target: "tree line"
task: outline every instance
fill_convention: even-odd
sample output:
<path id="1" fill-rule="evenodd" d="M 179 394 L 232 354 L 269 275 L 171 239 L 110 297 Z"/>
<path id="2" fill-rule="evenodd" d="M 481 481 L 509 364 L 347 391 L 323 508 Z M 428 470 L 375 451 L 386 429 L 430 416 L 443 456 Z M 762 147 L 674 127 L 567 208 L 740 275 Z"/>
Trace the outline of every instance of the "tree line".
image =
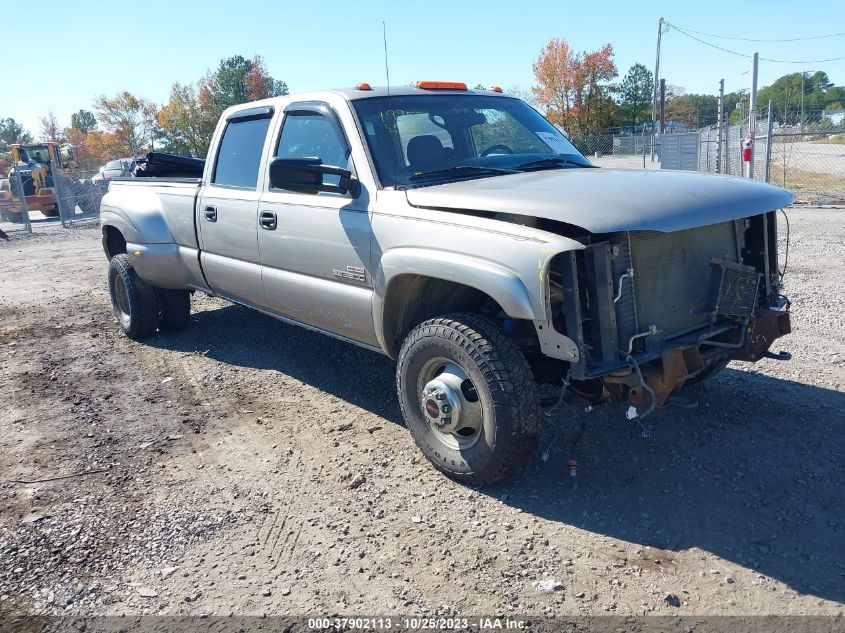
<path id="1" fill-rule="evenodd" d="M 543 47 L 533 66 L 536 83 L 529 98 L 545 112 L 548 119 L 575 137 L 610 129 L 625 128 L 632 132 L 651 125 L 654 76 L 646 66 L 640 63 L 634 64 L 619 82 L 612 45 L 606 44 L 596 51 L 574 51 L 565 39 L 552 38 Z M 763 110 L 771 99 L 774 116 L 781 122 L 794 124 L 799 117 L 804 121 L 818 120 L 821 112 L 843 108 L 845 101 L 845 88 L 833 85 L 825 71 L 786 74 L 758 91 L 758 112 L 765 114 Z M 668 83 L 666 90 L 665 119 L 675 127 L 694 130 L 718 123 L 718 97 L 714 94 L 687 94 L 682 87 Z M 749 98 L 747 91 L 737 91 L 725 94 L 725 112 L 730 123 L 735 123 L 748 116 Z"/>
<path id="2" fill-rule="evenodd" d="M 216 69 L 207 71 L 197 82 L 182 84 L 177 82 L 172 85 L 168 102 L 161 106 L 126 90 L 111 96 L 101 95 L 94 99 L 90 110 L 81 109 L 72 115 L 68 126 L 62 126 L 52 112 L 41 118 L 41 128 L 38 140 L 71 144 L 77 163 L 91 170 L 112 159 L 142 155 L 152 150 L 204 158 L 217 122 L 223 111 L 233 105 L 264 98 L 289 94 L 286 83 L 269 75 L 261 55 L 248 59 L 239 54 L 220 61 Z M 0 119 L 0 153 L 7 152 L 11 143 L 31 143 L 34 136 L 12 118 Z M 0 164 L 0 171 L 5 172 L 8 166 Z"/>

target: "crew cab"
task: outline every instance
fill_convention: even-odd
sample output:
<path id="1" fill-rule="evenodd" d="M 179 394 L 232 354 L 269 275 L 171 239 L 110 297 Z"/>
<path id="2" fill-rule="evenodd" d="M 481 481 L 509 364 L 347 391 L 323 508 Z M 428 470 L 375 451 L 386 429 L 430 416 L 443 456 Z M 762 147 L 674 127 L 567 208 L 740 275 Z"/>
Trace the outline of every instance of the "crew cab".
<path id="1" fill-rule="evenodd" d="M 112 179 L 100 211 L 113 311 L 125 334 L 136 339 L 189 325 L 191 292 L 214 295 L 397 359 L 397 393 L 407 425 L 418 447 L 437 468 L 454 478 L 477 485 L 501 478 L 532 454 L 540 431 L 541 389 L 558 388 L 561 400 L 574 394 L 597 402 L 627 402 L 627 417 L 637 420 L 672 402 L 684 385 L 713 376 L 732 360 L 755 361 L 769 354 L 772 341 L 790 331 L 788 301 L 783 295 L 776 248 L 776 211 L 792 203 L 790 192 L 742 178 L 684 172 L 611 170 L 594 167 L 554 126 L 525 102 L 496 90 L 470 90 L 460 83 L 420 82 L 409 87 L 372 88 L 368 85 L 274 98 L 231 107 L 222 114 L 205 161 L 161 155 L 147 156 L 131 179 Z"/>

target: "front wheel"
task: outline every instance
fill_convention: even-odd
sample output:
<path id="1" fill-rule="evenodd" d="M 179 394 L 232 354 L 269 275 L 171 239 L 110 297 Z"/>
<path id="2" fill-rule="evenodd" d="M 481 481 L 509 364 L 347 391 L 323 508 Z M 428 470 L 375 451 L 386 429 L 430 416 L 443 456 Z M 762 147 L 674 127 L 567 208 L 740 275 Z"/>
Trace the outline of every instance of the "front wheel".
<path id="1" fill-rule="evenodd" d="M 539 399 L 531 370 L 523 354 L 494 323 L 476 315 L 462 313 L 428 320 L 412 330 L 401 347 L 397 368 L 397 388 L 403 415 L 416 444 L 435 467 L 454 479 L 472 484 L 485 484 L 500 479 L 525 461 L 535 446 L 539 432 Z"/>

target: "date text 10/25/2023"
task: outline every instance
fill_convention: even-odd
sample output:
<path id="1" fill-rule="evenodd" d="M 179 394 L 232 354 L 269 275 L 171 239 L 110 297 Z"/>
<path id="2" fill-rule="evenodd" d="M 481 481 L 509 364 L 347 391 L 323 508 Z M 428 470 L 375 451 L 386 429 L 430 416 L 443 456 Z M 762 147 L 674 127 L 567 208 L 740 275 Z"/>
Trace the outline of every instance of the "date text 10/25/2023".
<path id="1" fill-rule="evenodd" d="M 471 631 L 490 630 L 520 630 L 525 629 L 528 623 L 524 620 L 498 617 L 478 617 L 474 618 L 450 617 L 332 617 L 328 618 L 308 618 L 308 628 L 312 630 L 324 630 L 329 629 L 373 631 L 400 630 L 423 631 L 427 630 L 438 631 L 461 630 Z"/>

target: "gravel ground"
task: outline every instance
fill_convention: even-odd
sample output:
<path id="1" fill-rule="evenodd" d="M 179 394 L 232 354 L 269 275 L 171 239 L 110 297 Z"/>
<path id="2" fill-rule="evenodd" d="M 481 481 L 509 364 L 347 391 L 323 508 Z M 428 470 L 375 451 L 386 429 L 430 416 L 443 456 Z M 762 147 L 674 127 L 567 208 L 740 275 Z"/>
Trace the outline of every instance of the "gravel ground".
<path id="1" fill-rule="evenodd" d="M 509 482 L 476 489 L 461 486 L 436 473 L 418 453 L 400 419 L 391 360 L 215 299 L 197 296 L 190 329 L 136 343 L 125 338 L 114 324 L 107 296 L 106 267 L 96 229 L 41 228 L 34 236 L 0 244 L 0 583 L 0 609 L 43 614 L 530 614 L 842 614 L 845 597 L 845 323 L 840 298 L 845 266 L 845 211 L 798 209 L 788 211 L 793 225 L 786 284 L 794 306 L 794 333 L 776 345 L 795 354 L 789 363 L 736 364 L 692 394 L 700 403 L 696 410 L 669 408 L 649 418 L 655 433 L 645 440 L 617 406 L 580 414 L 589 427 L 579 447 L 579 476 L 568 476 L 565 445 L 580 424 L 573 416 L 548 419 L 563 429 L 547 463 L 539 457 Z M 549 581 L 551 592 L 534 588 L 537 581 Z"/>

